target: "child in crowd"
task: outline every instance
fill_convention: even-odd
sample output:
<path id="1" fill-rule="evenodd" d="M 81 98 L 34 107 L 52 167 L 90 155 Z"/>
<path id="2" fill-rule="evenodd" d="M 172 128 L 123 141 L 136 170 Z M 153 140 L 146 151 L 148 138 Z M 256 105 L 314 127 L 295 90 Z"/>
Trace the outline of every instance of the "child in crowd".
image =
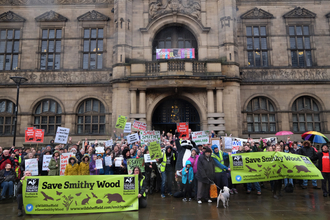
<path id="1" fill-rule="evenodd" d="M 188 160 L 187 159 L 186 165 L 182 170 L 182 182 L 184 186 L 185 195 L 183 200 L 184 202 L 191 201 L 192 193 L 192 188 L 194 175 L 192 165 L 191 167 L 191 162 Z"/>

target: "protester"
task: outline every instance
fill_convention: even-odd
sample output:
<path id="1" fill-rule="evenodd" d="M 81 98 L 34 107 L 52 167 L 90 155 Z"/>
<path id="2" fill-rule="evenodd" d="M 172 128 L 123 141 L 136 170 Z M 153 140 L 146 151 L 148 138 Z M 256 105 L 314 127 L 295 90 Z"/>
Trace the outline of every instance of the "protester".
<path id="1" fill-rule="evenodd" d="M 0 200 L 2 200 L 6 199 L 6 195 L 8 192 L 9 197 L 8 197 L 9 199 L 13 198 L 14 192 L 13 193 L 14 188 L 14 184 L 16 175 L 14 169 L 13 171 L 12 167 L 10 163 L 7 163 L 4 169 L 0 171 L 0 180 L 2 191 Z"/>
<path id="2" fill-rule="evenodd" d="M 193 184 L 194 174 L 191 162 L 188 159 L 186 162 L 186 166 L 181 170 L 182 172 L 182 184 L 184 185 L 184 189 L 185 195 L 183 201 L 185 202 L 189 201 L 190 202 L 192 198 L 192 188 Z"/>
<path id="3" fill-rule="evenodd" d="M 27 180 L 24 178 L 27 176 L 32 176 L 31 172 L 29 171 L 25 171 L 24 174 L 24 176 L 22 177 L 20 182 L 18 183 L 17 188 L 17 195 L 18 211 L 18 217 L 24 216 L 23 215 L 23 209 L 22 211 L 23 204 L 22 189 L 23 181 Z"/>
<path id="4" fill-rule="evenodd" d="M 280 180 L 274 180 L 273 183 L 274 181 L 273 190 L 273 197 L 274 199 L 278 199 L 280 195 L 281 196 L 282 196 L 281 192 L 282 184 L 282 179 L 278 179 Z M 282 151 L 281 145 L 277 145 L 275 149 L 276 152 L 281 152 L 281 149 Z"/>
<path id="5" fill-rule="evenodd" d="M 89 169 L 90 175 L 98 175 L 99 173 L 98 169 L 96 168 L 96 164 L 97 156 L 95 153 L 92 157 L 91 162 L 89 164 Z"/>
<path id="6" fill-rule="evenodd" d="M 317 153 L 318 161 L 318 167 L 321 172 L 324 179 L 322 180 L 322 184 L 323 196 L 326 197 L 327 197 L 329 193 L 329 197 L 330 195 L 330 157 L 329 148 L 327 144 L 323 144 L 321 150 L 322 148 L 322 152 Z"/>
<path id="7" fill-rule="evenodd" d="M 165 152 L 163 152 L 163 157 L 160 159 L 155 160 L 161 165 L 161 176 L 162 180 L 161 189 L 161 197 L 164 198 L 165 198 L 165 185 L 167 180 L 167 189 L 168 195 L 172 196 L 172 184 L 174 177 L 174 171 L 176 160 L 176 153 L 171 146 L 167 146 L 165 150 Z"/>
<path id="8" fill-rule="evenodd" d="M 146 192 L 145 194 L 146 188 L 145 177 L 143 176 L 139 167 L 135 167 L 133 170 L 134 175 L 138 175 L 139 185 L 139 191 L 138 195 L 139 203 L 139 208 L 146 208 L 147 206 Z"/>
<path id="9" fill-rule="evenodd" d="M 4 150 L 1 156 L 0 161 L 0 170 L 6 169 L 5 168 L 6 164 L 8 164 L 8 163 L 12 165 L 10 166 L 14 166 L 15 164 L 14 160 L 9 153 L 9 150 Z"/>
<path id="10" fill-rule="evenodd" d="M 71 156 L 68 161 L 68 165 L 67 163 L 64 174 L 66 176 L 75 175 L 79 175 L 79 166 L 78 161 L 75 156 Z"/>
<path id="11" fill-rule="evenodd" d="M 90 158 L 88 154 L 86 154 L 82 157 L 81 162 L 79 165 L 79 175 L 90 175 L 90 165 L 89 167 L 90 162 Z"/>
<path id="12" fill-rule="evenodd" d="M 148 189 L 148 193 L 151 194 L 153 194 L 154 186 L 154 181 L 156 176 L 155 171 L 157 169 L 156 164 L 156 162 L 147 162 L 146 164 L 145 162 L 145 166 L 146 188 Z M 149 154 L 149 152 L 147 149 L 147 154 Z"/>
<path id="13" fill-rule="evenodd" d="M 255 182 L 253 183 L 255 188 L 257 191 L 257 195 L 261 195 L 261 188 L 259 183 L 257 182 Z M 247 183 L 247 194 L 250 194 L 252 189 L 252 183 Z M 248 153 L 252 151 L 251 150 L 250 147 L 246 144 L 244 147 L 244 153 Z"/>
<path id="14" fill-rule="evenodd" d="M 51 159 L 48 166 L 49 171 L 48 174 L 50 176 L 59 176 L 60 172 L 60 152 L 56 150 L 55 150 Z"/>
<path id="15" fill-rule="evenodd" d="M 197 190 L 198 182 L 196 177 L 197 171 L 198 158 L 199 158 L 198 152 L 199 152 L 196 148 L 192 148 L 191 151 L 191 155 L 188 159 L 191 163 L 193 170 L 194 174 L 193 185 L 193 190 L 195 193 L 195 200 L 197 197 Z"/>
<path id="16" fill-rule="evenodd" d="M 41 157 L 38 162 L 39 175 L 40 174 L 42 176 L 46 176 L 48 175 L 48 171 L 44 171 L 42 170 L 43 162 L 43 156 L 46 155 L 51 155 L 51 151 L 47 151 L 49 150 L 45 151 L 43 154 L 42 153 L 40 157 Z"/>
<path id="17" fill-rule="evenodd" d="M 211 149 L 212 147 L 213 152 L 211 156 L 213 158 L 215 166 L 215 183 L 221 190 L 225 186 L 229 187 L 228 186 L 228 182 L 227 173 L 226 171 L 230 171 L 230 168 L 226 167 L 224 164 L 224 158 L 225 160 L 228 156 L 228 153 L 223 152 L 220 150 L 219 152 L 219 149 L 217 145 L 212 145 Z"/>
<path id="18" fill-rule="evenodd" d="M 98 175 L 104 175 L 104 161 L 101 154 L 97 154 L 97 158 L 98 160 L 102 160 L 102 168 L 100 169 L 98 169 Z"/>
<path id="19" fill-rule="evenodd" d="M 25 161 L 29 159 L 34 159 L 35 157 L 33 153 L 31 152 L 32 153 L 28 153 L 24 158 L 22 161 L 21 166 L 21 171 L 25 171 Z"/>

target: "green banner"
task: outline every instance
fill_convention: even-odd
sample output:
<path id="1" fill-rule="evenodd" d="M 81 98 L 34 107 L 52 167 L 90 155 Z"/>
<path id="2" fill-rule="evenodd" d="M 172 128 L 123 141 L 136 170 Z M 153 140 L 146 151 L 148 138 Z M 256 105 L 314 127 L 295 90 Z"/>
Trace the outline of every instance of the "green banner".
<path id="1" fill-rule="evenodd" d="M 150 156 L 151 161 L 152 160 L 162 158 L 163 155 L 161 149 L 160 144 L 156 141 L 152 142 L 151 141 L 148 147 L 149 152 Z"/>
<path id="2" fill-rule="evenodd" d="M 312 163 L 308 157 L 303 156 L 289 153 L 277 152 L 257 152 L 255 153 L 232 154 L 230 157 L 230 164 L 232 181 L 234 184 L 243 183 L 261 182 L 266 181 L 288 178 L 295 179 L 323 179 L 322 175 L 318 168 Z"/>
<path id="3" fill-rule="evenodd" d="M 145 172 L 145 167 L 144 158 L 140 158 L 136 159 L 135 158 L 133 159 L 128 159 L 127 162 L 127 166 L 128 174 L 132 174 L 135 167 L 139 167 L 141 170 L 141 172 Z"/>
<path id="4" fill-rule="evenodd" d="M 125 126 L 126 126 L 127 118 L 126 116 L 119 115 L 118 119 L 117 120 L 115 128 L 124 130 Z"/>
<path id="5" fill-rule="evenodd" d="M 62 176 L 28 177 L 26 181 L 23 181 L 23 202 L 27 214 L 61 214 L 110 212 L 138 210 L 138 192 L 139 188 L 138 177 L 134 175 L 101 175 L 85 176 Z"/>

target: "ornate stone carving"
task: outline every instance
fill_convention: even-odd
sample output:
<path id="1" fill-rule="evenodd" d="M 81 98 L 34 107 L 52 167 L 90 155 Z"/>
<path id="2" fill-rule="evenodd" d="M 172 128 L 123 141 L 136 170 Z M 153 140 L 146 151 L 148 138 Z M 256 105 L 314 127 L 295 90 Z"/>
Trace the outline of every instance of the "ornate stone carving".
<path id="1" fill-rule="evenodd" d="M 109 17 L 101 13 L 94 10 L 92 11 L 90 11 L 82 15 L 77 18 L 78 21 L 109 21 L 110 19 Z"/>
<path id="2" fill-rule="evenodd" d="M 0 22 L 24 22 L 26 19 L 16 14 L 11 11 L 7 11 L 9 12 L 6 12 L 0 15 Z"/>
<path id="3" fill-rule="evenodd" d="M 171 13 L 173 12 L 186 14 L 191 16 L 198 20 L 202 19 L 201 18 L 201 7 L 199 2 L 192 0 L 156 0 L 158 1 L 150 3 L 149 12 L 150 18 L 151 20 L 156 18 L 164 14 Z"/>
<path id="4" fill-rule="evenodd" d="M 226 26 L 230 27 L 230 21 L 235 21 L 236 19 L 235 18 L 233 19 L 229 16 L 225 16 L 221 18 L 220 17 L 221 26 L 222 28 Z"/>
<path id="5" fill-rule="evenodd" d="M 315 18 L 316 16 L 316 14 L 304 8 L 296 7 L 296 8 L 287 13 L 282 16 L 285 18 Z"/>
<path id="6" fill-rule="evenodd" d="M 94 4 L 92 5 L 101 4 L 109 4 L 113 3 L 113 0 L 0 0 L 0 5 L 12 5 L 19 6 L 24 5 L 22 6 L 33 5 L 83 5 Z"/>
<path id="7" fill-rule="evenodd" d="M 270 81 L 268 82 L 281 81 L 289 81 L 287 82 L 294 81 L 330 81 L 330 71 L 325 69 L 284 69 L 264 70 L 260 70 L 252 69 L 250 70 L 243 70 L 241 75 L 243 82 L 263 82 Z"/>
<path id="8" fill-rule="evenodd" d="M 261 9 L 256 8 L 252 9 L 241 15 L 241 19 L 271 19 L 275 18 L 272 14 L 262 9 Z"/>
<path id="9" fill-rule="evenodd" d="M 109 72 L 101 71 L 103 72 L 17 72 L 7 73 L 9 72 L 2 73 L 0 71 L 0 85 L 5 85 L 12 84 L 12 80 L 10 80 L 10 77 L 15 76 L 23 76 L 29 80 L 24 84 L 79 84 L 98 83 L 102 84 L 103 83 L 109 83 L 111 78 Z"/>
<path id="10" fill-rule="evenodd" d="M 35 18 L 36 21 L 39 22 L 66 22 L 68 19 L 65 17 L 51 10 L 51 11 L 45 13 Z"/>

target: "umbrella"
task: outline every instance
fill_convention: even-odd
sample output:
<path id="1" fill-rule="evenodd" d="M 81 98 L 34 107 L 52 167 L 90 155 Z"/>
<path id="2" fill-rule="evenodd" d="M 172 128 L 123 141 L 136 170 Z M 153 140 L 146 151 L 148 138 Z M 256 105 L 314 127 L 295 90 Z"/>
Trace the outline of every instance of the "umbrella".
<path id="1" fill-rule="evenodd" d="M 306 132 L 300 136 L 305 140 L 308 140 L 312 142 L 319 143 L 325 143 L 330 142 L 328 138 L 326 136 L 319 132 L 313 131 L 308 131 L 310 132 Z"/>
<path id="2" fill-rule="evenodd" d="M 274 135 L 278 136 L 286 135 L 290 135 L 294 134 L 290 131 L 281 131 L 279 132 L 278 132 Z"/>

